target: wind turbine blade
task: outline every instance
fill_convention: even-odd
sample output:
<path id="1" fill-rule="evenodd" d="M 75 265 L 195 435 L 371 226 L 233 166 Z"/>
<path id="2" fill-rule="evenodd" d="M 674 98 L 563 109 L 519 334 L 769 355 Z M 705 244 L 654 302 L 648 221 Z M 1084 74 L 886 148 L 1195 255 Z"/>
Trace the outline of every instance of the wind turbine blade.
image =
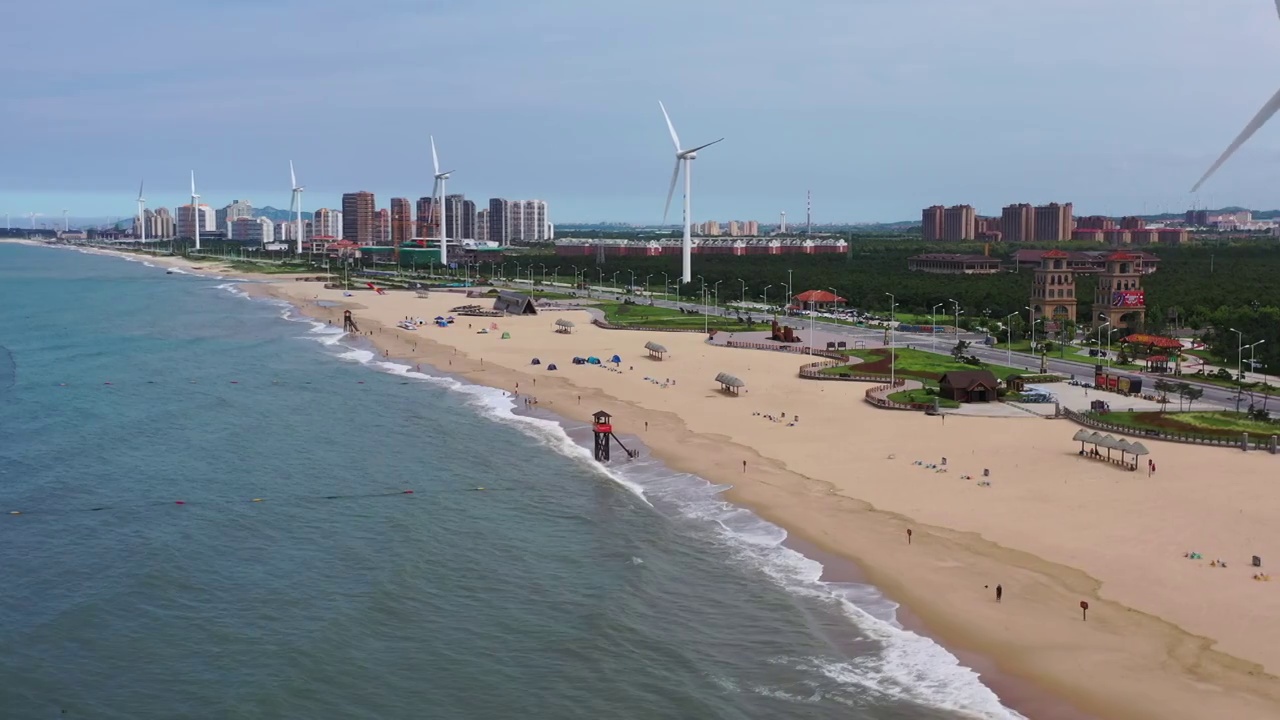
<path id="1" fill-rule="evenodd" d="M 440 175 L 438 157 L 433 136 L 430 136 L 430 140 L 432 155 L 434 171 L 436 175 Z"/>
<path id="2" fill-rule="evenodd" d="M 663 224 L 666 224 L 673 195 L 678 181 L 682 159 L 677 159 L 674 168 L 668 195 L 664 209 Z"/>
<path id="3" fill-rule="evenodd" d="M 1278 91 L 1262 108 L 1252 120 L 1195 185 L 1192 189 L 1193 193 L 1198 191 L 1203 184 L 1250 138 L 1280 109 L 1280 91 Z M 1280 0 L 1276 0 L 1279 5 Z"/>
<path id="4" fill-rule="evenodd" d="M 140 185 L 139 189 L 138 198 L 139 201 L 143 201 L 144 197 L 143 195 L 144 181 L 140 181 Z"/>
<path id="5" fill-rule="evenodd" d="M 196 194 L 196 188 L 194 176 L 194 172 L 192 169 L 191 174 L 191 193 L 194 197 Z"/>
<path id="6" fill-rule="evenodd" d="M 681 151 L 680 141 L 669 116 L 661 100 L 659 103 L 667 125 L 677 153 Z"/>
<path id="7" fill-rule="evenodd" d="M 292 161 L 289 161 L 291 176 L 291 187 L 296 189 L 297 185 L 296 176 L 294 168 Z"/>
<path id="8" fill-rule="evenodd" d="M 693 153 L 705 148 L 723 141 L 724 137 L 714 141 L 694 148 L 684 152 L 689 153 Z M 1280 2 L 1280 0 L 1276 1 Z"/>
<path id="9" fill-rule="evenodd" d="M 1278 14 L 1280 14 L 1280 0 L 1276 0 L 1277 10 Z"/>

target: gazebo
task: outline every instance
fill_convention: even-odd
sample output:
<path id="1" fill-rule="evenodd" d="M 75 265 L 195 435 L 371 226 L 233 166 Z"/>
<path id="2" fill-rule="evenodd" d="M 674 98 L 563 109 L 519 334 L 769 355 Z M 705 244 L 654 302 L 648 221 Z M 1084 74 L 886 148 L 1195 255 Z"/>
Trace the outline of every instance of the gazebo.
<path id="1" fill-rule="evenodd" d="M 555 332 L 563 334 L 571 334 L 575 326 L 573 322 L 562 318 L 555 320 Z"/>
<path id="2" fill-rule="evenodd" d="M 652 341 L 646 343 L 644 347 L 648 352 L 648 356 L 652 359 L 660 361 L 663 360 L 665 355 L 669 351 L 662 345 Z"/>
<path id="3" fill-rule="evenodd" d="M 1145 358 L 1146 368 L 1147 372 L 1161 373 L 1165 373 L 1169 372 L 1169 365 L 1170 357 L 1163 355 L 1152 355 Z"/>
<path id="4" fill-rule="evenodd" d="M 717 375 L 715 379 L 721 386 L 721 390 L 727 394 L 738 395 L 740 391 L 746 385 L 743 381 L 735 376 L 722 372 Z"/>

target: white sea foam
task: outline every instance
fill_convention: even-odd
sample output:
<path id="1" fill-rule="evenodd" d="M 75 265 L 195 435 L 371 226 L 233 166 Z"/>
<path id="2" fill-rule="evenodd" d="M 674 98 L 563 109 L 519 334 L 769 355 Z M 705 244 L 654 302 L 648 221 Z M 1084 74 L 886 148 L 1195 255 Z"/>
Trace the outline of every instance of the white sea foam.
<path id="1" fill-rule="evenodd" d="M 436 385 L 464 396 L 482 415 L 518 429 L 557 452 L 605 476 L 653 507 L 655 501 L 711 528 L 714 538 L 738 561 L 752 567 L 791 593 L 835 605 L 850 621 L 852 625 L 881 646 L 880 652 L 845 661 L 814 657 L 783 659 L 798 669 L 813 672 L 846 687 L 872 692 L 884 697 L 907 700 L 975 718 L 1011 720 L 1023 717 L 1002 705 L 997 696 L 981 682 L 979 675 L 934 641 L 905 629 L 896 620 L 897 605 L 869 584 L 822 582 L 823 565 L 786 546 L 787 531 L 723 500 L 719 497 L 725 488 L 693 475 L 673 472 L 656 460 L 645 458 L 611 467 L 594 462 L 590 449 L 574 441 L 566 427 L 557 421 L 516 414 L 516 399 L 502 390 L 463 382 L 450 377 L 421 372 L 408 365 L 381 359 L 372 351 L 340 342 L 347 336 L 338 329 L 295 314 L 291 305 L 283 304 L 282 318 L 312 325 L 306 338 L 331 346 L 341 360 L 360 363 L 383 372 Z M 779 692 L 756 687 L 752 691 L 780 698 Z M 812 698 L 788 696 L 796 702 L 813 702 Z"/>

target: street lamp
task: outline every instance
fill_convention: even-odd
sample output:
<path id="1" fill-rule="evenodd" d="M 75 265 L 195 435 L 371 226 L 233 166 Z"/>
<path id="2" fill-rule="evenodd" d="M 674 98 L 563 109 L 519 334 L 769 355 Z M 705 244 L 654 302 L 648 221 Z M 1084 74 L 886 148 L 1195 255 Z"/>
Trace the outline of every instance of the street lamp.
<path id="1" fill-rule="evenodd" d="M 1028 306 L 1024 306 L 1024 309 L 1028 310 L 1029 315 L 1030 339 L 1031 352 L 1034 356 L 1036 352 L 1035 337 L 1035 329 L 1034 324 L 1035 320 L 1034 315 L 1034 311 Z"/>
<path id="2" fill-rule="evenodd" d="M 893 293 L 885 292 L 891 299 L 891 317 L 890 326 L 891 336 L 890 340 L 891 360 L 891 387 L 896 386 L 896 307 L 896 298 Z"/>
<path id="3" fill-rule="evenodd" d="M 1011 367 L 1012 365 L 1011 357 L 1012 341 L 1012 326 L 1009 321 L 1020 313 L 1016 312 L 1006 316 L 1005 321 L 1007 333 L 1007 356 L 1006 367 Z"/>
<path id="4" fill-rule="evenodd" d="M 664 279 L 664 302 L 668 300 L 668 295 L 670 286 L 668 273 L 662 272 Z"/>
<path id="5" fill-rule="evenodd" d="M 786 298 L 788 305 L 795 296 L 793 289 L 792 276 L 793 270 L 788 268 L 788 281 L 786 285 L 787 287 L 787 296 Z"/>
<path id="6" fill-rule="evenodd" d="M 704 280 L 701 287 L 704 303 L 703 313 L 704 317 L 704 335 L 709 333 L 709 318 L 707 304 L 707 288 Z"/>
<path id="7" fill-rule="evenodd" d="M 745 295 L 746 285 L 743 279 L 739 278 L 738 280 L 741 284 L 741 302 L 745 303 Z"/>
<path id="8" fill-rule="evenodd" d="M 1107 351 L 1108 359 L 1108 367 L 1110 367 L 1110 357 L 1109 359 L 1110 351 L 1110 330 L 1108 330 L 1108 341 L 1107 345 L 1108 349 Z M 1109 320 L 1102 325 L 1098 327 L 1099 335 L 1103 328 L 1107 328 L 1112 324 Z M 1106 316 L 1102 315 L 1099 315 L 1100 318 Z"/>
<path id="9" fill-rule="evenodd" d="M 705 291 L 706 283 L 704 277 L 698 274 L 697 278 L 700 282 L 702 287 Z M 707 310 L 705 300 L 705 292 L 704 294 L 704 307 L 703 312 L 705 316 Z"/>
<path id="10" fill-rule="evenodd" d="M 767 310 L 770 306 L 768 305 L 767 296 L 768 290 L 774 285 L 772 284 L 766 286 L 763 290 L 763 299 Z"/>
<path id="11" fill-rule="evenodd" d="M 553 285 L 558 286 L 558 271 L 560 266 L 555 266 L 553 269 Z M 544 279 L 545 281 L 545 274 Z"/>
<path id="12" fill-rule="evenodd" d="M 718 285 L 724 280 L 720 280 L 715 282 L 713 286 L 714 297 L 714 301 L 717 306 L 717 314 L 720 315 L 720 308 L 718 300 Z"/>
<path id="13" fill-rule="evenodd" d="M 631 277 L 631 288 L 633 291 L 636 285 L 635 280 L 635 274 L 634 270 L 629 270 Z"/>
<path id="14" fill-rule="evenodd" d="M 946 304 L 944 303 L 935 304 L 931 309 L 931 350 L 936 351 L 936 310 Z"/>
<path id="15" fill-rule="evenodd" d="M 645 290 L 646 294 L 652 299 L 652 294 L 650 288 L 650 279 L 654 275 L 650 274 L 645 276 Z"/>
<path id="16" fill-rule="evenodd" d="M 1256 346 L 1265 342 L 1265 339 L 1256 342 L 1250 345 L 1249 348 L 1251 352 L 1250 366 L 1253 370 L 1255 361 L 1255 354 L 1254 349 Z M 1244 382 L 1244 378 L 1242 376 L 1242 383 Z"/>
<path id="17" fill-rule="evenodd" d="M 1229 331 L 1237 333 L 1238 337 L 1238 355 L 1237 380 L 1239 381 L 1243 378 L 1242 365 L 1242 355 L 1243 345 L 1242 332 L 1231 327 Z"/>

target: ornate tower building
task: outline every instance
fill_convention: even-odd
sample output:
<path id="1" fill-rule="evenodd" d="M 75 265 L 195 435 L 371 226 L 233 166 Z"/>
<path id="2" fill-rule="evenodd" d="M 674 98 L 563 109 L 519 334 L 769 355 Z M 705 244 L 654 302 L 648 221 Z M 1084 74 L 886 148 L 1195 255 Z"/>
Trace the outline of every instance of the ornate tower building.
<path id="1" fill-rule="evenodd" d="M 1143 271 L 1141 257 L 1124 252 L 1115 252 L 1106 258 L 1105 271 L 1098 276 L 1097 289 L 1093 307 L 1095 318 L 1110 322 L 1113 328 L 1126 328 L 1132 331 L 1141 330 L 1145 322 L 1145 296 L 1140 284 Z"/>
<path id="2" fill-rule="evenodd" d="M 1043 319 L 1047 322 L 1075 321 L 1077 316 L 1075 273 L 1068 263 L 1069 255 L 1061 250 L 1053 249 L 1041 255 L 1041 264 L 1035 271 L 1030 304 L 1032 315 L 1032 321 Z"/>

